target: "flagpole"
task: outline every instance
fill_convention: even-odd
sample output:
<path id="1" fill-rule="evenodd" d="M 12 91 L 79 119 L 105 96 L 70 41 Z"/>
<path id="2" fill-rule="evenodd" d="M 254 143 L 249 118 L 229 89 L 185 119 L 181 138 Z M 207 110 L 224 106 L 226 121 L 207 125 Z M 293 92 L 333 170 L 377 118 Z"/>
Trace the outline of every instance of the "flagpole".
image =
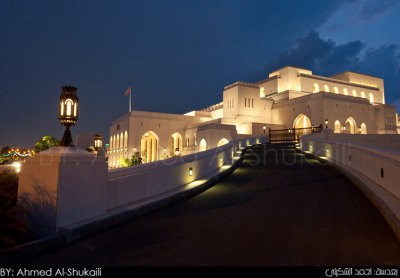
<path id="1" fill-rule="evenodd" d="M 130 88 L 129 93 L 129 112 L 131 112 L 131 86 L 128 88 Z"/>

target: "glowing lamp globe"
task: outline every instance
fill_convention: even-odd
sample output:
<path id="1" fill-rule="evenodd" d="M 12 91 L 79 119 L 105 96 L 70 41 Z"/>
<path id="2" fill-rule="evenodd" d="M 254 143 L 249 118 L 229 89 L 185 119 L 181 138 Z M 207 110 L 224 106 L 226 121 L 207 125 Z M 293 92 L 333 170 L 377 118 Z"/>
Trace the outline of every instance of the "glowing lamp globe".
<path id="1" fill-rule="evenodd" d="M 71 131 L 70 133 L 69 127 L 75 125 L 78 119 L 78 97 L 76 93 L 77 88 L 72 86 L 62 86 L 62 92 L 60 96 L 59 109 L 59 114 L 58 119 L 60 120 L 61 124 L 65 126 L 66 128 L 61 142 L 61 146 L 72 146 L 73 141 L 72 140 Z"/>

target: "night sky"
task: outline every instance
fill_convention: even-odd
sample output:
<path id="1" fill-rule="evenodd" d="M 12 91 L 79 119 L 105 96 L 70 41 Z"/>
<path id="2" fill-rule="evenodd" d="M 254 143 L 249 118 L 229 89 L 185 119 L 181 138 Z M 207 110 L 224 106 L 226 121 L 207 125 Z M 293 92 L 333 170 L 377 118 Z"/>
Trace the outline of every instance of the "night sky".
<path id="1" fill-rule="evenodd" d="M 286 65 L 291 65 L 311 69 L 314 74 L 326 76 L 349 70 L 382 77 L 385 82 L 386 103 L 395 105 L 400 113 L 400 0 L 297 1 L 205 0 L 130 0 L 96 1 L 84 0 L 72 1 L 38 0 L 34 1 L 0 0 L 0 145 L 32 147 L 36 141 L 45 135 L 51 135 L 61 139 L 64 129 L 57 118 L 59 96 L 63 85 L 77 86 L 80 101 L 79 122 L 71 129 L 74 140 L 78 132 L 86 131 L 104 133 L 108 141 L 109 127 L 114 120 L 128 112 L 128 97 L 123 94 L 132 85 L 133 109 L 158 112 L 181 113 L 203 108 L 221 102 L 223 87 L 235 81 L 255 82 L 264 78 L 272 71 Z"/>

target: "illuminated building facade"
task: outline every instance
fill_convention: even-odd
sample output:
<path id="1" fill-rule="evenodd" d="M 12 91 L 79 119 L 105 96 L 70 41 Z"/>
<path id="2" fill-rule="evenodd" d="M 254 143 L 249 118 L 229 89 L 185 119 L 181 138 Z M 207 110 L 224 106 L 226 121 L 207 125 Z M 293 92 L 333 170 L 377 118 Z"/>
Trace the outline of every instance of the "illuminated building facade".
<path id="1" fill-rule="evenodd" d="M 153 112 L 133 111 L 124 115 L 112 123 L 110 130 L 110 142 L 108 154 L 110 168 L 120 167 L 120 159 L 129 157 L 138 152 L 145 163 L 156 161 L 177 155 L 184 155 L 217 147 L 235 139 L 260 135 L 269 129 L 290 128 L 301 128 L 321 125 L 325 126 L 325 119 L 329 122 L 328 127 L 336 133 L 368 134 L 397 134 L 398 117 L 394 107 L 385 103 L 384 82 L 381 78 L 348 71 L 329 77 L 313 75 L 311 70 L 287 66 L 269 74 L 268 78 L 255 83 L 241 82 L 239 81 L 224 87 L 222 102 L 206 108 L 181 115 Z"/>

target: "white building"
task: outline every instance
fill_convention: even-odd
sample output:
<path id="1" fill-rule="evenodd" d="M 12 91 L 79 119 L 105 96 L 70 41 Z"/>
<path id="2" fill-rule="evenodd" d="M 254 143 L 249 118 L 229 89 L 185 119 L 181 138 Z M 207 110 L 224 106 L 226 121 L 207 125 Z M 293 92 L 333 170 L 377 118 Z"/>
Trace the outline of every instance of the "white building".
<path id="1" fill-rule="evenodd" d="M 299 128 L 324 125 L 327 118 L 329 128 L 334 129 L 335 133 L 352 133 L 397 134 L 398 119 L 395 108 L 385 104 L 384 85 L 383 79 L 376 77 L 347 71 L 330 77 L 313 75 L 310 70 L 287 66 L 269 74 L 268 78 L 255 83 L 237 82 L 224 87 L 222 102 L 198 111 L 193 111 L 182 115 L 152 112 L 133 111 L 124 115 L 112 123 L 110 130 L 109 168 L 120 167 L 120 159 L 130 157 L 138 151 L 144 162 L 150 162 L 181 154 L 188 154 L 216 147 L 235 139 L 262 134 L 266 129 Z"/>

